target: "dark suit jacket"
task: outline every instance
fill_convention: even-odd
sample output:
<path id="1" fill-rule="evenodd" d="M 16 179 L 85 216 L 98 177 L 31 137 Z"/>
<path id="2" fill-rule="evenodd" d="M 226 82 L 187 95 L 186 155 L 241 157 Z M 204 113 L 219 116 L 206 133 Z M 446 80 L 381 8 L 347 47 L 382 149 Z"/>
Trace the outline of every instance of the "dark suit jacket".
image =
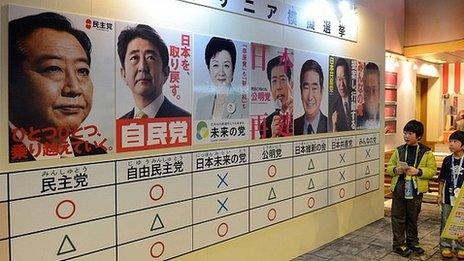
<path id="1" fill-rule="evenodd" d="M 303 135 L 304 131 L 304 120 L 305 116 L 304 114 L 298 118 L 294 120 L 294 135 Z M 327 131 L 327 117 L 320 112 L 320 116 L 318 126 L 316 132 L 317 133 L 326 133 Z"/>
<path id="2" fill-rule="evenodd" d="M 9 162 L 11 163 L 18 162 L 35 161 L 35 158 L 21 141 L 15 141 L 12 137 L 12 132 L 9 127 Z M 107 153 L 105 149 L 96 146 L 86 141 L 78 139 L 79 138 L 70 137 L 71 146 L 76 157 L 92 155 L 105 154 Z M 21 158 L 17 158 L 13 159 L 12 156 L 12 151 L 13 147 L 16 151 L 17 150 L 27 151 Z"/>
<path id="3" fill-rule="evenodd" d="M 351 122 L 350 115 L 346 115 L 344 111 L 344 107 L 343 105 L 342 98 L 338 95 L 337 99 L 333 105 L 332 108 L 330 116 L 336 111 L 338 112 L 337 120 L 335 128 L 336 126 L 336 131 L 343 131 L 352 130 L 351 127 Z M 333 128 L 332 124 L 332 120 L 330 120 L 329 123 L 330 130 L 331 132 Z M 351 100 L 349 99 L 348 103 L 351 103 Z"/>
<path id="4" fill-rule="evenodd" d="M 261 122 L 259 129 L 260 133 L 260 139 L 267 138 L 273 137 L 272 136 L 271 126 L 273 118 L 276 114 L 275 110 L 274 112 L 267 116 L 265 120 L 266 121 Z M 294 132 L 293 131 L 293 120 L 291 120 L 289 126 L 288 125 L 290 133 Z"/>
<path id="5" fill-rule="evenodd" d="M 165 98 L 157 113 L 155 117 L 189 117 L 192 115 L 186 111 L 177 106 L 172 103 L 165 97 Z M 134 109 L 135 111 L 134 107 L 133 109 L 120 118 L 121 119 L 130 119 L 134 118 Z"/>

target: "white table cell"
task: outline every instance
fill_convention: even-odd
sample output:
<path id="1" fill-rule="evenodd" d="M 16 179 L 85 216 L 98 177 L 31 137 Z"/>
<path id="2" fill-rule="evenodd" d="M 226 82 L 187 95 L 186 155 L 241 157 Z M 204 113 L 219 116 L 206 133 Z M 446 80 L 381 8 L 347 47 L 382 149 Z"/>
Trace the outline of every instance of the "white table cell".
<path id="1" fill-rule="evenodd" d="M 97 218 L 114 215 L 115 213 L 115 189 L 113 185 L 108 187 L 96 188 L 90 190 L 86 190 L 26 199 L 10 202 L 11 228 L 11 232 L 12 236 L 16 236 L 37 231 L 75 223 Z"/>
<path id="2" fill-rule="evenodd" d="M 286 179 L 276 182 L 268 183 L 256 186 L 252 186 L 250 189 L 250 207 L 253 208 L 264 205 L 276 202 L 282 200 L 287 199 L 292 197 L 292 179 Z"/>
<path id="3" fill-rule="evenodd" d="M 191 172 L 191 153 L 186 153 L 184 154 L 176 154 L 142 158 L 126 160 L 117 162 L 117 179 L 118 183 L 129 181 L 144 180 L 152 178 L 159 178 L 168 176 L 186 174 Z"/>
<path id="4" fill-rule="evenodd" d="M 7 240 L 4 240 L 0 241 L 0 260 L 5 260 L 3 261 L 10 260 L 9 249 L 9 241 Z"/>
<path id="5" fill-rule="evenodd" d="M 327 170 L 328 166 L 327 159 L 328 161 L 328 157 L 327 153 L 318 153 L 320 154 L 315 154 L 296 157 L 294 157 L 294 165 L 293 163 L 294 171 L 294 175 L 298 175 L 305 174 L 314 173 L 322 171 Z"/>
<path id="6" fill-rule="evenodd" d="M 135 260 L 140 261 L 164 260 L 175 257 L 188 252 L 192 252 L 192 227 L 188 227 L 183 229 L 178 230 L 139 241 L 124 245 L 118 247 L 118 257 L 119 261 L 131 261 Z"/>
<path id="7" fill-rule="evenodd" d="M 246 210 L 248 207 L 248 187 L 243 189 L 237 190 L 205 197 L 198 198 L 193 200 L 193 220 L 194 224 L 211 219 L 217 218 L 226 215 L 228 215 Z"/>
<path id="8" fill-rule="evenodd" d="M 292 200 L 290 199 L 284 201 L 273 204 L 256 209 L 250 210 L 250 230 L 253 231 L 264 227 L 269 226 L 282 221 L 292 218 Z"/>
<path id="9" fill-rule="evenodd" d="M 87 255 L 76 258 L 71 259 L 73 260 L 80 261 L 98 261 L 102 260 L 109 261 L 116 261 L 116 248 L 112 248 L 107 250 L 101 251 Z"/>
<path id="10" fill-rule="evenodd" d="M 327 184 L 328 180 L 327 171 L 323 171 L 323 172 L 316 173 L 297 177 L 293 179 L 294 196 L 297 196 L 322 189 L 327 188 Z"/>
<path id="11" fill-rule="evenodd" d="M 327 190 L 322 190 L 316 192 L 307 194 L 294 198 L 293 205 L 294 216 L 296 216 L 307 213 L 311 212 L 324 207 L 327 206 Z"/>
<path id="12" fill-rule="evenodd" d="M 380 177 L 379 175 L 376 175 L 362 179 L 356 181 L 356 195 L 359 195 L 367 193 L 373 191 L 377 190 L 379 187 L 379 181 Z"/>
<path id="13" fill-rule="evenodd" d="M 118 241 L 120 245 L 134 240 L 156 235 L 191 225 L 192 225 L 192 204 L 190 200 L 146 210 L 128 213 L 118 216 Z"/>
<path id="14" fill-rule="evenodd" d="M 358 135 L 356 137 L 356 146 L 358 147 L 362 146 L 380 144 L 379 133 L 370 133 L 372 134 L 368 134 Z"/>
<path id="15" fill-rule="evenodd" d="M 328 204 L 330 205 L 347 200 L 355 196 L 355 182 L 350 182 L 352 183 L 348 183 L 333 187 L 329 188 L 328 191 Z"/>
<path id="16" fill-rule="evenodd" d="M 9 224 L 8 205 L 7 201 L 2 203 L 0 203 L 0 240 L 3 239 L 8 238 L 9 236 L 9 232 L 8 228 Z"/>
<path id="17" fill-rule="evenodd" d="M 355 149 L 350 149 L 346 150 L 332 151 L 328 153 L 329 164 L 328 168 L 330 169 L 333 168 L 337 168 L 349 165 L 355 164 L 355 158 L 356 160 L 355 153 Z"/>
<path id="18" fill-rule="evenodd" d="M 7 196 L 8 189 L 7 178 L 7 174 L 0 174 L 0 202 L 9 200 L 8 199 L 8 194 Z"/>
<path id="19" fill-rule="evenodd" d="M 240 147 L 238 148 L 225 149 L 217 150 L 210 150 L 206 151 L 194 152 L 192 157 L 193 163 L 193 171 L 202 171 L 221 168 L 248 164 L 249 160 L 248 153 L 248 147 Z"/>
<path id="20" fill-rule="evenodd" d="M 252 185 L 259 184 L 265 182 L 276 181 L 284 178 L 288 178 L 292 176 L 292 158 L 287 158 L 285 159 L 255 163 L 250 165 L 250 184 Z"/>
<path id="21" fill-rule="evenodd" d="M 342 168 L 333 169 L 328 171 L 328 186 L 332 186 L 349 182 L 355 180 L 356 176 L 355 165 L 351 165 L 351 166 L 342 167 Z"/>
<path id="22" fill-rule="evenodd" d="M 71 166 L 59 168 L 53 168 L 34 171 L 28 171 L 13 173 L 10 174 L 9 184 L 10 188 L 10 200 L 17 199 L 26 197 L 39 196 L 51 194 L 58 192 L 69 192 L 81 189 L 88 189 L 93 187 L 114 184 L 115 167 L 113 162 L 106 163 L 92 164 Z"/>
<path id="23" fill-rule="evenodd" d="M 52 260 L 69 258 L 105 248 L 111 247 L 116 245 L 115 238 L 115 218 L 111 217 L 90 222 L 66 227 L 15 238 L 11 239 L 11 252 L 12 260 Z"/>
<path id="24" fill-rule="evenodd" d="M 314 153 L 326 152 L 328 148 L 327 141 L 328 143 L 327 139 L 315 139 L 311 140 L 306 140 L 294 142 L 294 156 L 303 155 L 316 154 Z"/>
<path id="25" fill-rule="evenodd" d="M 248 212 L 243 212 L 234 215 L 206 222 L 193 226 L 193 246 L 194 250 L 219 242 L 241 235 L 248 233 Z"/>
<path id="26" fill-rule="evenodd" d="M 379 159 L 379 145 L 372 145 L 374 146 L 370 146 L 360 147 L 356 148 L 356 161 L 359 162 L 371 161 L 372 160 Z"/>
<path id="27" fill-rule="evenodd" d="M 192 196 L 191 189 L 191 175 L 177 175 L 179 176 L 166 177 L 166 178 L 121 184 L 117 185 L 118 201 L 118 213 L 120 214 L 129 211 L 137 210 L 148 207 L 152 207 L 185 200 L 190 200 Z"/>
<path id="28" fill-rule="evenodd" d="M 283 158 L 290 157 L 293 155 L 292 150 L 292 143 L 288 142 L 289 143 L 282 143 L 272 144 L 253 146 L 250 147 L 250 163 L 252 163 L 271 160 L 275 160 Z"/>
<path id="29" fill-rule="evenodd" d="M 339 137 L 335 136 L 328 139 L 328 147 L 329 151 L 338 150 L 344 150 L 352 148 L 355 148 L 356 142 L 355 136 L 343 136 Z"/>
<path id="30" fill-rule="evenodd" d="M 207 195 L 215 193 L 223 192 L 228 191 L 233 189 L 242 188 L 248 186 L 248 165 L 239 166 L 214 170 L 198 172 L 193 172 L 193 196 L 195 197 Z"/>
<path id="31" fill-rule="evenodd" d="M 378 159 L 376 160 L 356 164 L 356 179 L 358 179 L 370 176 L 379 174 L 379 170 L 380 166 L 379 165 L 380 163 Z"/>

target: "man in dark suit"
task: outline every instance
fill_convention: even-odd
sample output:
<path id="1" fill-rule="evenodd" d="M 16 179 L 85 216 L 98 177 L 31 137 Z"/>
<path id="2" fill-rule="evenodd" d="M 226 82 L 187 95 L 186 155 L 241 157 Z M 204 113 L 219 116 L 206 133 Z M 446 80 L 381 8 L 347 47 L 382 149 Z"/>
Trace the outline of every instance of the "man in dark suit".
<path id="1" fill-rule="evenodd" d="M 358 114 L 357 121 L 357 125 L 359 129 L 374 129 L 380 127 L 379 111 L 380 105 L 380 74 L 379 67 L 374 63 L 371 62 L 366 64 L 364 72 L 364 76 L 363 95 L 364 101 L 362 109 L 362 114 Z"/>
<path id="2" fill-rule="evenodd" d="M 135 25 L 137 26 L 127 28 L 121 32 L 118 38 L 117 48 L 121 66 L 120 72 L 123 79 L 131 91 L 135 102 L 135 107 L 130 111 L 120 118 L 122 119 L 133 118 L 177 117 L 190 117 L 190 113 L 180 108 L 169 101 L 163 94 L 162 88 L 168 78 L 170 70 L 168 63 L 169 59 L 168 48 L 157 32 L 150 26 L 142 24 Z"/>
<path id="3" fill-rule="evenodd" d="M 335 94 L 335 102 L 332 104 L 330 112 L 332 113 L 331 116 L 330 128 L 332 132 L 339 131 L 345 131 L 354 129 L 351 124 L 352 119 L 351 106 L 351 91 L 352 93 L 350 72 L 348 62 L 343 58 L 339 58 L 336 63 L 335 68 L 335 81 L 337 88 L 338 94 Z"/>
<path id="4" fill-rule="evenodd" d="M 77 132 L 92 108 L 93 84 L 90 76 L 91 48 L 92 44 L 85 32 L 75 29 L 67 18 L 57 13 L 47 12 L 34 15 L 25 16 L 9 22 L 9 154 L 10 162 L 26 161 L 99 154 L 106 154 L 106 147 L 89 143 Z"/>
<path id="5" fill-rule="evenodd" d="M 270 113 L 260 124 L 260 138 L 266 138 L 288 136 L 293 135 L 293 96 L 292 92 L 293 86 L 293 82 L 291 76 L 292 72 L 292 68 L 281 54 L 269 60 L 266 67 L 267 75 L 273 100 L 276 104 L 276 108 L 274 112 Z"/>
<path id="6" fill-rule="evenodd" d="M 322 113 L 320 109 L 323 87 L 323 74 L 321 66 L 315 60 L 307 60 L 302 67 L 300 75 L 300 83 L 301 99 L 305 113 L 294 121 L 294 135 L 298 135 L 318 133 L 323 133 L 327 132 L 327 117 Z"/>

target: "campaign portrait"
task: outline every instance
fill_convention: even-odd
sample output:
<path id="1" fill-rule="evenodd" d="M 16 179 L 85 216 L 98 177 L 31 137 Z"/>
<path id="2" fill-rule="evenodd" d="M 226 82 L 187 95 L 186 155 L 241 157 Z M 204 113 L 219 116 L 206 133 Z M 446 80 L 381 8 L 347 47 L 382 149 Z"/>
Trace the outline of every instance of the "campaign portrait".
<path id="1" fill-rule="evenodd" d="M 324 54 L 295 50 L 295 54 L 294 105 L 294 135 L 300 135 L 326 133 L 328 126 L 328 90 L 327 86 L 328 80 L 328 56 Z"/>
<path id="2" fill-rule="evenodd" d="M 247 140 L 249 137 L 249 65 L 249 43 L 225 38 L 201 35 L 194 35 L 194 42 L 195 49 L 194 56 L 195 65 L 194 76 L 194 112 L 193 116 L 194 128 L 193 140 L 197 143 L 238 140 Z"/>
<path id="3" fill-rule="evenodd" d="M 251 135 L 251 139 L 260 139 L 293 136 L 293 108 L 294 99 L 293 95 L 294 89 L 294 53 L 293 49 L 278 47 L 255 43 L 251 43 L 251 72 L 250 97 L 251 109 L 250 113 Z"/>
<path id="4" fill-rule="evenodd" d="M 76 157 L 110 153 L 114 151 L 114 121 L 110 120 L 114 115 L 114 22 L 103 19 L 15 6 L 9 6 L 8 47 L 9 58 L 8 62 L 9 130 L 9 162 L 17 162 Z"/>
<path id="5" fill-rule="evenodd" d="M 116 129 L 117 151 L 121 152 L 170 147 L 187 146 L 191 144 L 192 77 L 192 36 L 188 33 L 143 24 L 116 22 L 116 55 L 118 59 L 116 67 Z"/>

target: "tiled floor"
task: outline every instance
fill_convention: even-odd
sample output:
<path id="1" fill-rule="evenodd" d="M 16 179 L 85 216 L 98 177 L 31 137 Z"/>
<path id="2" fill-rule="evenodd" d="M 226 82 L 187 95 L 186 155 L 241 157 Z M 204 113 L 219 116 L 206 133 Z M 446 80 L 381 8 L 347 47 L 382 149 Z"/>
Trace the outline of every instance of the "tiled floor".
<path id="1" fill-rule="evenodd" d="M 345 261 L 356 260 L 457 260 L 456 258 L 452 259 L 445 259 L 441 257 L 438 244 L 439 242 L 440 219 L 439 214 L 439 207 L 435 204 L 423 203 L 419 219 L 419 233 L 420 243 L 426 252 L 422 255 L 412 254 L 409 258 L 404 258 L 392 251 L 392 237 L 390 215 L 390 207 L 391 201 L 385 201 L 385 216 L 384 218 L 355 231 L 343 237 L 329 243 L 313 251 L 309 252 L 294 259 L 294 261 L 313 260 L 341 260 Z"/>

